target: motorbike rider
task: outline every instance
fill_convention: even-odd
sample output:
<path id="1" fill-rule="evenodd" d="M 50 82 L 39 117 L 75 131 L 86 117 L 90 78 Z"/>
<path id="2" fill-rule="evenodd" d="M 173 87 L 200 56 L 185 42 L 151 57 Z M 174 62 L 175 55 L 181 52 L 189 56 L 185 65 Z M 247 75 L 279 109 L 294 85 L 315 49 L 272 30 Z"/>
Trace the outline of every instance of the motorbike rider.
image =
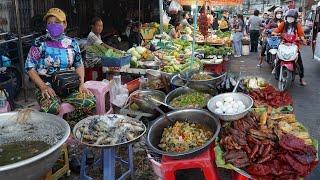
<path id="1" fill-rule="evenodd" d="M 304 32 L 303 28 L 301 24 L 297 22 L 298 16 L 297 10 L 291 9 L 287 11 L 286 16 L 286 21 L 281 22 L 277 28 L 272 32 L 272 35 L 279 35 L 283 33 L 289 34 L 293 34 L 297 36 L 300 41 L 297 44 L 298 48 L 299 48 L 297 64 L 298 64 L 300 70 L 299 72 L 300 80 L 300 84 L 303 86 L 307 85 L 306 81 L 304 79 L 304 69 L 303 65 L 300 51 L 301 47 L 301 42 L 302 40 L 303 44 L 306 44 L 306 40 L 304 37 Z"/>
<path id="2" fill-rule="evenodd" d="M 266 35 L 268 36 L 268 31 L 278 27 L 278 26 L 282 21 L 283 23 L 283 11 L 281 7 L 279 7 L 274 10 L 274 18 L 270 20 L 268 24 L 266 25 L 265 30 Z M 261 52 L 259 59 L 259 63 L 258 63 L 257 67 L 261 67 L 262 64 L 265 57 L 265 54 L 267 45 L 267 41 L 265 40 L 262 47 Z"/>

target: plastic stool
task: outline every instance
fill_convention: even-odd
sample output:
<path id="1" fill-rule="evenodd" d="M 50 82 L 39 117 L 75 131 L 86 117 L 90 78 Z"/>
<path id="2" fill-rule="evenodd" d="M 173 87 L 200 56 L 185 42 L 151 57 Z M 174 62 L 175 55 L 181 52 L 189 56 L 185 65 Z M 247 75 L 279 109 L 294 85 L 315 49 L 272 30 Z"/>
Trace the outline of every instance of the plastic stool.
<path id="1" fill-rule="evenodd" d="M 100 81 L 88 81 L 84 83 L 84 86 L 93 93 L 96 99 L 96 114 L 101 115 L 105 114 L 106 112 L 105 103 L 105 96 L 108 91 L 109 93 L 109 83 L 104 82 Z M 112 111 L 112 108 L 110 107 L 109 111 L 107 112 L 109 115 Z"/>
<path id="2" fill-rule="evenodd" d="M 162 169 L 164 177 L 165 180 L 175 180 L 175 172 L 178 170 L 191 169 L 196 168 L 200 168 L 204 174 L 206 180 L 219 180 L 216 168 L 213 164 L 214 160 L 214 156 L 213 158 L 212 153 L 209 148 L 208 150 L 207 150 L 201 154 L 193 158 L 189 159 L 184 159 L 178 160 L 172 159 L 166 156 L 163 156 L 161 164 Z"/>
<path id="3" fill-rule="evenodd" d="M 232 180 L 249 180 L 249 178 L 246 178 L 248 177 L 242 175 L 235 171 L 233 171 L 232 174 Z"/>
<path id="4" fill-rule="evenodd" d="M 94 80 L 101 81 L 103 78 L 103 74 L 102 67 L 94 67 L 92 68 L 85 68 L 85 81 L 89 81 Z M 97 78 L 94 79 L 93 77 L 93 73 L 96 72 L 97 74 Z"/>
<path id="5" fill-rule="evenodd" d="M 71 104 L 67 103 L 62 103 L 60 106 L 59 114 L 58 116 L 62 118 L 63 118 L 63 115 L 71 112 L 75 110 L 73 106 Z"/>
<path id="6" fill-rule="evenodd" d="M 126 165 L 129 169 L 119 177 L 118 180 L 121 180 L 126 179 L 131 176 L 131 179 L 134 179 L 133 175 L 134 171 L 133 160 L 133 151 L 132 144 L 128 144 L 128 161 L 123 160 L 121 157 L 116 156 L 115 148 L 114 147 L 101 149 L 101 155 L 93 164 L 93 166 L 97 166 L 98 163 L 102 163 L 103 171 L 103 180 L 115 180 L 115 170 L 116 160 L 120 161 L 122 165 Z M 91 180 L 94 179 L 87 175 L 87 166 L 86 159 L 90 152 L 88 148 L 85 148 L 82 155 L 81 160 L 80 176 L 79 180 Z"/>
<path id="7" fill-rule="evenodd" d="M 61 149 L 61 153 L 62 159 L 60 159 L 55 163 L 61 165 L 62 167 L 58 170 L 54 172 L 53 171 L 52 177 L 54 180 L 58 180 L 59 179 L 66 174 L 68 176 L 70 176 L 71 171 L 70 170 L 69 166 L 69 162 L 67 146 L 68 145 L 64 144 L 63 145 Z"/>
<path id="8" fill-rule="evenodd" d="M 0 113 L 10 112 L 9 111 L 11 110 L 10 105 L 8 101 L 6 101 L 4 107 L 1 107 L 0 109 Z"/>

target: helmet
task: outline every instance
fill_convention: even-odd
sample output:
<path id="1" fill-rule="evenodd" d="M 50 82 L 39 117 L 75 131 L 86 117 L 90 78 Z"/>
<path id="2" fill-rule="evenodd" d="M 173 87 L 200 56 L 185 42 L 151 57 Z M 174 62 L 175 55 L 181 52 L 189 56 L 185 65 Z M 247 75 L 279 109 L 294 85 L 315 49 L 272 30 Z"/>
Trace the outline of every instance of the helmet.
<path id="1" fill-rule="evenodd" d="M 275 9 L 274 12 L 275 16 L 277 13 L 283 13 L 283 11 L 281 7 L 279 7 Z"/>
<path id="2" fill-rule="evenodd" d="M 292 17 L 296 19 L 298 18 L 298 14 L 297 10 L 293 9 L 289 9 L 286 14 L 286 17 Z"/>

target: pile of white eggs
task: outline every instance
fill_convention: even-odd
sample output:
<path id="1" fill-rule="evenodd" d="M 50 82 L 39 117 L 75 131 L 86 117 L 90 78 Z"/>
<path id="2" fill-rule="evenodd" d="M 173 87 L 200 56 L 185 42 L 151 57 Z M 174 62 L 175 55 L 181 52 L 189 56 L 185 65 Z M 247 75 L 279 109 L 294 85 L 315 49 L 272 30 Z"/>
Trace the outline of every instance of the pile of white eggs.
<path id="1" fill-rule="evenodd" d="M 215 113 L 220 114 L 235 114 L 243 112 L 246 108 L 246 107 L 242 101 L 238 100 L 237 101 L 232 98 L 234 97 L 226 97 L 222 100 L 224 101 L 217 101 L 215 105 L 216 105 Z"/>

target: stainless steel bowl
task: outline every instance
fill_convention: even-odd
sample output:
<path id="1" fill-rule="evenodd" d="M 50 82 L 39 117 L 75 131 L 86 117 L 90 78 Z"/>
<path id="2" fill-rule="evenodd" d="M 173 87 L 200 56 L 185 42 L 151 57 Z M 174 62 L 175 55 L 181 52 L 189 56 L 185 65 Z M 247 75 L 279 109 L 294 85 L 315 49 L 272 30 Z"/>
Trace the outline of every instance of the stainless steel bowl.
<path id="1" fill-rule="evenodd" d="M 8 143 L 14 141 L 29 140 L 31 141 L 40 139 L 53 145 L 49 149 L 33 157 L 11 164 L 3 166 L 0 166 L 0 179 L 21 179 L 30 180 L 39 179 L 50 170 L 58 159 L 61 153 L 60 148 L 69 136 L 70 132 L 70 128 L 67 122 L 57 116 L 45 113 L 36 112 L 32 112 L 28 121 L 28 127 L 34 127 L 32 131 L 26 131 L 22 130 L 18 132 L 20 133 L 9 132 L 11 128 L 13 132 L 19 130 L 17 129 L 24 128 L 19 125 L 14 120 L 18 112 L 11 112 L 9 113 L 4 113 L 0 114 L 0 127 L 5 127 L 1 130 L 6 131 L 6 126 L 9 131 L 7 133 L 0 136 L 0 144 L 4 143 Z"/>
<path id="2" fill-rule="evenodd" d="M 144 67 L 148 69 L 159 70 L 161 65 L 161 62 L 157 61 L 144 61 L 142 64 Z"/>
<path id="3" fill-rule="evenodd" d="M 253 100 L 250 96 L 243 93 L 222 93 L 224 94 L 217 95 L 210 99 L 207 105 L 207 108 L 218 118 L 225 121 L 232 121 L 240 119 L 247 115 L 249 112 L 249 111 L 253 105 Z M 234 114 L 219 114 L 215 113 L 216 108 L 217 110 L 216 103 L 218 101 L 223 101 L 224 97 L 225 99 L 227 97 L 232 97 L 235 101 L 239 100 L 243 102 L 246 108 L 243 112 Z"/>
<path id="4" fill-rule="evenodd" d="M 212 116 L 211 113 L 205 110 L 193 109 L 187 109 L 181 110 L 171 112 L 166 115 L 173 121 L 184 121 L 192 123 L 205 125 L 207 127 L 213 132 L 212 138 L 201 147 L 195 148 L 189 151 L 180 153 L 170 152 L 165 152 L 158 146 L 162 137 L 163 132 L 164 128 L 168 127 L 173 124 L 162 116 L 155 120 L 154 124 L 150 128 L 147 138 L 147 143 L 150 148 L 155 152 L 159 154 L 168 156 L 172 158 L 179 159 L 191 157 L 199 154 L 207 149 L 213 143 L 215 139 L 218 135 L 220 131 L 221 126 L 219 120 Z"/>
<path id="5" fill-rule="evenodd" d="M 226 75 L 226 73 L 222 73 L 221 75 L 217 75 L 213 73 L 209 72 L 203 72 L 191 71 L 191 72 L 183 74 L 180 74 L 181 79 L 186 83 L 187 83 L 187 86 L 193 89 L 205 90 L 209 90 L 216 87 L 222 83 Z M 205 73 L 212 77 L 211 79 L 207 80 L 193 80 L 189 79 L 195 74 L 198 74 L 201 73 Z"/>
<path id="6" fill-rule="evenodd" d="M 180 78 L 179 74 L 172 76 L 172 78 L 170 80 L 170 84 L 174 86 L 174 89 L 177 88 L 181 87 L 185 85 L 185 82 Z"/>
<path id="7" fill-rule="evenodd" d="M 165 100 L 166 95 L 164 92 L 157 90 L 137 90 L 132 93 L 131 96 L 132 97 L 136 95 L 141 95 L 142 97 L 142 99 L 132 99 L 131 101 L 138 105 L 140 111 L 152 114 L 157 114 L 157 111 L 155 110 L 151 107 L 149 105 L 143 98 L 143 96 L 147 96 L 146 97 L 150 96 L 161 102 L 164 102 Z M 160 106 L 161 104 L 154 102 L 157 106 Z"/>
<path id="8" fill-rule="evenodd" d="M 187 107 L 185 108 L 176 108 L 171 106 L 170 104 L 174 98 L 178 97 L 185 94 L 192 92 L 196 91 L 195 90 L 184 86 L 179 88 L 178 88 L 172 91 L 168 94 L 167 95 L 165 98 L 165 103 L 170 106 L 168 106 L 168 107 L 173 110 L 183 109 L 187 109 Z M 206 108 L 204 107 L 206 106 L 202 107 L 202 108 Z"/>

